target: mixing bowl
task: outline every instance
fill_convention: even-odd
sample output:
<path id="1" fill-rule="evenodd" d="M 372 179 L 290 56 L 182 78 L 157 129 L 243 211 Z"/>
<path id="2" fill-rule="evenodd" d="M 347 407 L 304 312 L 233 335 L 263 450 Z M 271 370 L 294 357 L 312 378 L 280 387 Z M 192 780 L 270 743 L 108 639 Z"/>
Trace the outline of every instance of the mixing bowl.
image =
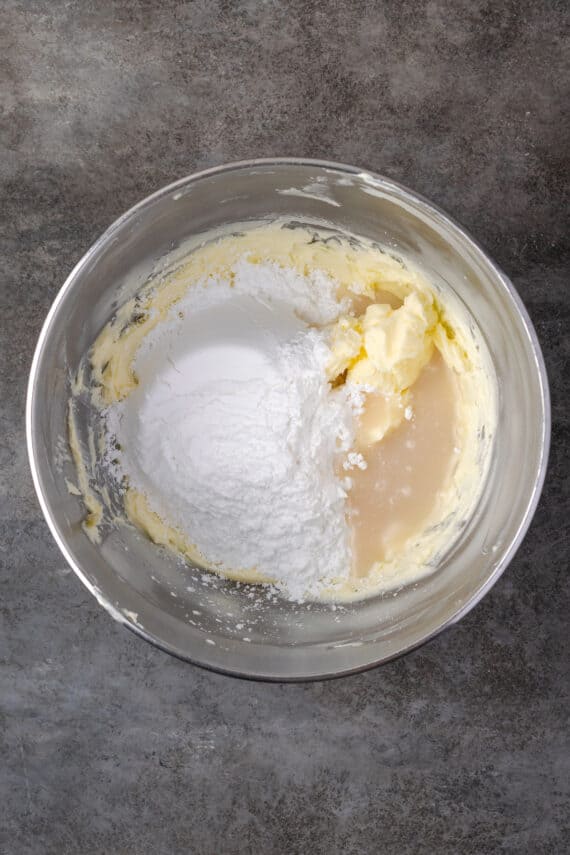
<path id="1" fill-rule="evenodd" d="M 530 523 L 543 484 L 548 452 L 550 420 L 547 378 L 537 338 L 524 308 L 511 283 L 469 235 L 440 210 L 406 188 L 380 176 L 343 164 L 299 159 L 251 160 L 200 172 L 161 189 L 119 218 L 81 259 L 60 290 L 41 331 L 31 370 L 27 404 L 27 439 L 32 472 L 41 507 L 58 546 L 76 574 L 113 617 L 160 648 L 191 662 L 234 675 L 277 680 L 312 679 L 351 673 L 382 663 L 426 641 L 465 615 L 495 583 L 515 553 Z M 126 524 L 107 531 L 100 544 L 90 541 L 81 526 L 85 511 L 80 497 L 69 493 L 67 479 L 73 482 L 75 473 L 67 452 L 66 419 L 71 381 L 87 348 L 121 303 L 131 297 L 160 265 L 161 259 L 198 234 L 234 222 L 255 221 L 270 216 L 300 219 L 373 239 L 408 258 L 434 282 L 452 288 L 478 322 L 496 370 L 499 389 L 499 420 L 490 473 L 477 508 L 454 546 L 432 574 L 401 589 L 342 607 L 320 604 L 300 605 L 220 579 L 182 561 Z M 86 432 L 88 413 L 79 429 Z"/>

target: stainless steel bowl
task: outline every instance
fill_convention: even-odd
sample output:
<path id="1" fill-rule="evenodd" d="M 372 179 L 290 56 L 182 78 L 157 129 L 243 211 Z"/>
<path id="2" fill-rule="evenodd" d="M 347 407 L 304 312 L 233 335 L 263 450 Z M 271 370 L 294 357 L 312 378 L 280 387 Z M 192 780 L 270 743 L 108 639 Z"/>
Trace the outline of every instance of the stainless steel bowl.
<path id="1" fill-rule="evenodd" d="M 61 551 L 77 575 L 111 615 L 150 642 L 186 660 L 230 674 L 274 680 L 312 679 L 346 674 L 380 664 L 424 642 L 464 616 L 494 584 L 512 558 L 530 523 L 544 481 L 550 434 L 549 394 L 544 363 L 534 329 L 512 284 L 468 234 L 441 211 L 411 191 L 383 177 L 341 164 L 298 159 L 251 160 L 212 169 L 184 178 L 150 196 L 117 220 L 82 258 L 63 285 L 43 326 L 33 361 L 27 398 L 27 438 L 32 474 L 42 510 Z M 80 499 L 68 493 L 66 478 L 74 479 L 72 463 L 65 459 L 67 406 L 71 380 L 86 349 L 117 307 L 143 284 L 162 257 L 194 235 L 225 224 L 263 218 L 271 215 L 323 222 L 392 247 L 423 268 L 434 281 L 449 284 L 469 308 L 486 340 L 499 381 L 499 423 L 490 475 L 480 503 L 453 550 L 432 575 L 400 590 L 334 610 L 330 605 L 298 605 L 268 598 L 262 588 L 255 593 L 187 566 L 127 525 L 109 533 L 99 546 L 91 542 L 80 527 L 85 512 Z"/>

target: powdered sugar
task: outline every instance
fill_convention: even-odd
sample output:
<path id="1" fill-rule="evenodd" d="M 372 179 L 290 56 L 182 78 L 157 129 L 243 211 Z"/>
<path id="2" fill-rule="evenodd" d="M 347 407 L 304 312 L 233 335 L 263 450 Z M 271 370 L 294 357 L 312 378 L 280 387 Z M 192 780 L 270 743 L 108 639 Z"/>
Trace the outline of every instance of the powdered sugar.
<path id="1" fill-rule="evenodd" d="M 180 310 L 197 311 L 219 305 L 233 295 L 254 297 L 257 302 L 271 306 L 285 306 L 308 325 L 324 325 L 334 322 L 350 305 L 349 299 L 338 300 L 336 294 L 337 284 L 323 271 L 316 269 L 303 276 L 293 269 L 269 262 L 261 264 L 253 263 L 245 256 L 234 265 L 230 279 L 213 275 L 193 285 L 188 290 L 184 298 L 175 305 L 174 318 Z"/>
<path id="2" fill-rule="evenodd" d="M 347 579 L 351 564 L 349 529 L 344 512 L 349 479 L 339 477 L 337 470 L 353 442 L 354 415 L 362 406 L 362 393 L 353 389 L 331 389 L 324 370 L 330 355 L 325 333 L 311 326 L 332 322 L 344 308 L 335 297 L 335 283 L 319 271 L 305 278 L 292 270 L 269 264 L 253 264 L 243 258 L 235 267 L 231 279 L 210 278 L 189 288 L 186 296 L 173 307 L 168 319 L 151 330 L 137 353 L 134 366 L 140 384 L 124 401 L 109 408 L 107 416 L 108 431 L 120 441 L 119 474 L 127 474 L 129 485 L 143 493 L 165 524 L 177 527 L 211 564 L 233 572 L 254 569 L 273 581 L 291 600 L 314 596 L 335 580 Z M 358 456 L 349 458 L 349 466 L 361 466 Z"/>

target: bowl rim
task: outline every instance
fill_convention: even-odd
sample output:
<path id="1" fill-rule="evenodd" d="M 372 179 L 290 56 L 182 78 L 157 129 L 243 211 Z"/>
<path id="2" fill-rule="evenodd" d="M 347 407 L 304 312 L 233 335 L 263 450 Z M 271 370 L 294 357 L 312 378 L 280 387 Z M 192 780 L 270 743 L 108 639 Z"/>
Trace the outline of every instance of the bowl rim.
<path id="1" fill-rule="evenodd" d="M 547 370 L 537 334 L 524 304 L 512 282 L 471 233 L 437 205 L 401 183 L 374 171 L 339 162 L 314 158 L 292 157 L 270 157 L 234 161 L 191 173 L 158 189 L 138 202 L 117 218 L 94 242 L 70 271 L 52 303 L 41 328 L 33 355 L 27 387 L 25 412 L 27 452 L 34 486 L 41 510 L 56 543 L 70 567 L 89 591 L 114 619 L 159 649 L 182 660 L 214 672 L 239 678 L 270 682 L 304 682 L 329 679 L 360 673 L 393 660 L 420 647 L 459 621 L 475 607 L 502 575 L 521 544 L 529 528 L 540 498 L 547 471 L 551 434 L 551 407 Z M 507 293 L 517 311 L 530 344 L 539 383 L 542 410 L 541 431 L 541 451 L 532 491 L 514 537 L 485 581 L 459 609 L 408 646 L 387 655 L 367 660 L 355 667 L 334 669 L 321 673 L 304 673 L 276 676 L 265 672 L 241 671 L 189 655 L 150 634 L 141 626 L 128 619 L 89 579 L 71 553 L 59 531 L 38 471 L 35 436 L 34 403 L 37 377 L 53 321 L 61 304 L 84 268 L 124 225 L 141 211 L 163 198 L 193 183 L 221 173 L 258 167 L 267 168 L 273 166 L 307 166 L 356 177 L 376 188 L 395 192 L 405 200 L 411 201 L 421 210 L 437 215 L 441 223 L 462 239 L 491 269 L 498 283 Z"/>

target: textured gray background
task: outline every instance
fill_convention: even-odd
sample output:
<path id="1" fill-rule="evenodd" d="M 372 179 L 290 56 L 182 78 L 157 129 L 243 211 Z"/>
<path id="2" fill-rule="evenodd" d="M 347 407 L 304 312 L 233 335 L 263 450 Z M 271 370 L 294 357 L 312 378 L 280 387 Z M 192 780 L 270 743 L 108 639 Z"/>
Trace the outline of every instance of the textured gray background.
<path id="1" fill-rule="evenodd" d="M 563 108 L 565 2 L 463 1 L 228 2 L 3 0 L 0 58 L 3 109 L 2 198 L 0 473 L 1 644 L 0 852 L 11 853 L 222 853 L 561 853 L 568 850 L 569 764 L 566 724 L 569 705 L 568 636 L 569 466 L 562 447 L 568 426 L 568 222 L 563 212 L 568 121 Z M 250 684 L 204 672 L 167 657 L 114 624 L 66 568 L 39 513 L 25 457 L 23 415 L 26 377 L 42 320 L 67 272 L 110 221 L 147 193 L 192 170 L 240 158 L 285 154 L 336 159 L 378 170 L 424 193 L 469 227 L 514 280 L 535 322 L 546 356 L 553 392 L 553 449 L 546 489 L 532 529 L 510 568 L 486 599 L 461 624 L 411 656 L 360 676 L 323 684 L 293 685 Z"/>

